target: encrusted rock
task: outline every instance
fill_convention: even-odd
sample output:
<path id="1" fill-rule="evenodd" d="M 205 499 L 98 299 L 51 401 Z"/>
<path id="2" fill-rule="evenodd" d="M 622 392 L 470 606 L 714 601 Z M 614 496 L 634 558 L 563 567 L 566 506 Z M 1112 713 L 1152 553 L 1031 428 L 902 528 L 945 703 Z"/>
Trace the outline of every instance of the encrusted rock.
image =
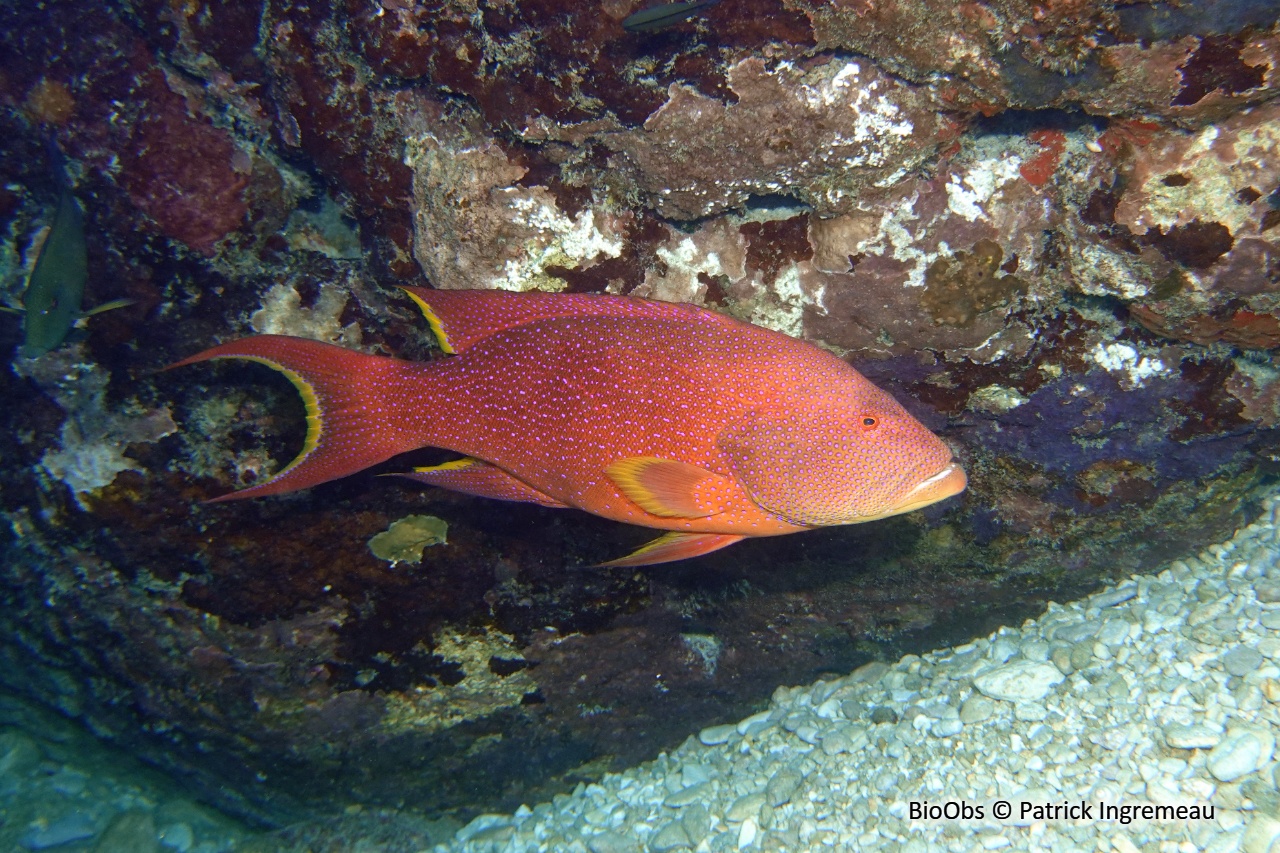
<path id="1" fill-rule="evenodd" d="M 878 71 L 874 65 L 855 59 L 829 59 L 806 66 L 789 63 L 772 65 L 753 57 L 740 60 L 727 71 L 727 81 L 736 98 L 730 105 L 681 84 L 670 87 L 667 102 L 645 121 L 643 130 L 604 134 L 601 141 L 617 153 L 611 165 L 629 174 L 661 216 L 692 220 L 742 206 L 750 196 L 792 192 L 822 215 L 849 211 L 862 193 L 894 184 L 939 145 L 952 130 L 924 92 Z M 722 151 L 742 151 L 741 156 L 723 156 Z"/>

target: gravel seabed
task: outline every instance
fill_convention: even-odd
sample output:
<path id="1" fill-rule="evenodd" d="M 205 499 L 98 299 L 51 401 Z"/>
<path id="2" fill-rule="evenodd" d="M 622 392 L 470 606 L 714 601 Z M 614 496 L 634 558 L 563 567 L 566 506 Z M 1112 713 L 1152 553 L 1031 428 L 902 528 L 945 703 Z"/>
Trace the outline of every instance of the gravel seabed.
<path id="1" fill-rule="evenodd" d="M 1136 576 L 1071 605 L 1050 604 L 1042 617 L 957 647 L 863 667 L 845 678 L 775 691 L 769 709 L 734 724 L 709 727 L 659 759 L 510 815 L 481 815 L 434 851 L 621 853 L 625 851 L 801 851 L 828 848 L 865 851 L 1090 850 L 1280 853 L 1280 798 L 1274 747 L 1280 724 L 1280 508 L 1279 496 L 1265 503 L 1263 516 L 1229 541 L 1172 564 L 1157 575 Z"/>
<path id="2" fill-rule="evenodd" d="M 56 722 L 0 726 L 0 849 L 111 853 L 333 850 L 615 853 L 620 851 L 999 850 L 1280 853 L 1280 797 L 1275 745 L 1280 717 L 1280 503 L 1279 494 L 1230 541 L 1065 606 L 1051 603 L 1041 617 L 960 646 L 886 663 L 870 663 L 845 678 L 776 691 L 767 710 L 734 724 L 709 727 L 660 758 L 514 814 L 479 816 L 443 843 L 391 841 L 362 830 L 358 816 L 336 834 L 320 829 L 320 846 L 257 833 L 188 800 L 150 770 L 126 770 L 127 759 Z M 447 839 L 443 826 L 424 835 Z"/>

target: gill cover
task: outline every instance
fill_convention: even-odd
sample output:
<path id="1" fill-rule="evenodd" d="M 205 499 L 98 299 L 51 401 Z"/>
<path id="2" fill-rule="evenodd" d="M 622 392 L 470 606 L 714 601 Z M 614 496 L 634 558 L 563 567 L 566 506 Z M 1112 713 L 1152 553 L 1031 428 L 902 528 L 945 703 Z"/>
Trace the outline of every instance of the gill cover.
<path id="1" fill-rule="evenodd" d="M 843 488 L 831 474 L 832 461 L 825 449 L 829 442 L 816 444 L 807 438 L 815 433 L 836 438 L 834 426 L 830 422 L 815 424 L 809 414 L 776 413 L 771 415 L 759 415 L 745 424 L 728 429 L 718 438 L 718 445 L 728 458 L 735 475 L 757 505 L 791 523 L 806 526 L 821 526 L 839 523 L 840 509 L 844 501 Z"/>

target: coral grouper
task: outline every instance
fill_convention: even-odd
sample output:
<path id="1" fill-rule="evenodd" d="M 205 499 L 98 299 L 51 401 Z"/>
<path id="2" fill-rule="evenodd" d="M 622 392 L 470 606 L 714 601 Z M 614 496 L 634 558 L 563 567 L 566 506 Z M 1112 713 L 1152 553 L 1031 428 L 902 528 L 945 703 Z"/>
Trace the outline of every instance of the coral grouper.
<path id="1" fill-rule="evenodd" d="M 946 445 L 890 397 L 837 357 L 804 342 L 692 306 L 614 296 L 405 289 L 423 310 L 448 357 L 423 364 L 360 354 L 330 344 L 269 334 L 225 343 L 179 362 L 177 366 L 213 359 L 243 357 L 284 372 L 306 397 L 309 431 L 301 454 L 276 477 L 218 500 L 284 493 L 342 477 L 412 449 L 434 445 L 466 457 L 408 475 L 425 483 L 485 497 L 580 509 L 612 519 L 671 532 L 610 565 L 648 565 L 701 555 L 743 539 L 874 520 L 923 507 L 963 491 L 967 479 Z"/>

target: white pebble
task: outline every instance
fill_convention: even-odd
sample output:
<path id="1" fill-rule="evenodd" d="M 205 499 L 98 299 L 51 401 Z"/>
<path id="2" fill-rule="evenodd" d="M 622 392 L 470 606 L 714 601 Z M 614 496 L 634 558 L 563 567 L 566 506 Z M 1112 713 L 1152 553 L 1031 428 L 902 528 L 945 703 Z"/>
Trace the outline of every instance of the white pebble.
<path id="1" fill-rule="evenodd" d="M 1208 755 L 1207 766 L 1209 770 L 1219 781 L 1230 782 L 1256 771 L 1269 762 L 1274 751 L 1275 739 L 1271 732 L 1263 729 L 1242 728 L 1231 731 Z"/>
<path id="2" fill-rule="evenodd" d="M 1254 816 L 1246 828 L 1241 841 L 1241 850 L 1245 853 L 1280 853 L 1280 820 L 1265 813 L 1261 813 Z"/>
<path id="3" fill-rule="evenodd" d="M 158 833 L 161 844 L 180 853 L 186 853 L 192 846 L 194 842 L 194 835 L 191 827 L 185 823 L 181 822 L 165 826 Z"/>
<path id="4" fill-rule="evenodd" d="M 1062 674 L 1053 664 L 1019 661 L 999 667 L 975 678 L 974 686 L 987 697 L 1013 702 L 1036 702 L 1046 697 L 1053 687 L 1065 679 Z"/>
<path id="5" fill-rule="evenodd" d="M 726 743 L 736 732 L 736 726 L 731 724 L 727 724 L 708 727 L 703 729 L 699 732 L 699 739 L 701 743 L 708 746 Z"/>
<path id="6" fill-rule="evenodd" d="M 1164 736 L 1167 745 L 1174 748 L 1183 749 L 1210 749 L 1216 746 L 1222 740 L 1223 732 L 1221 728 L 1202 724 L 1172 724 L 1164 727 Z"/>

